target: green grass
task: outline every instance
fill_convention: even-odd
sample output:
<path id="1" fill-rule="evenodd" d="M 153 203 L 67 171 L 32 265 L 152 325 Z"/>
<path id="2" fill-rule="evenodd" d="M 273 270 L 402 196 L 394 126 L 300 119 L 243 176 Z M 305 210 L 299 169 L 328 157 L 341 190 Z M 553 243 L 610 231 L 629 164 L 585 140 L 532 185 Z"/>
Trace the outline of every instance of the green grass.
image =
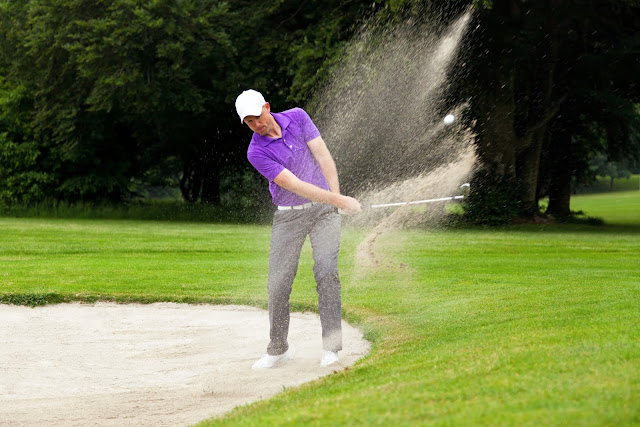
<path id="1" fill-rule="evenodd" d="M 366 233 L 362 230 L 344 229 L 341 263 L 344 316 L 361 327 L 374 346 L 370 355 L 348 370 L 281 393 L 270 399 L 236 409 L 220 420 L 208 420 L 202 425 L 347 424 L 415 425 L 632 425 L 640 423 L 640 225 L 633 211 L 640 203 L 640 192 L 573 197 L 572 209 L 583 209 L 588 216 L 602 216 L 609 225 L 598 227 L 584 225 L 522 226 L 501 229 L 405 230 L 386 234 L 377 241 L 376 251 L 387 256 L 388 263 L 366 270 L 355 263 L 356 248 Z M 102 220 L 0 218 L 0 297 L 3 301 L 31 304 L 69 300 L 166 301 L 237 303 L 266 307 L 266 275 L 270 228 L 265 226 Z M 294 309 L 315 309 L 316 299 L 309 245 L 305 246 L 292 297 Z"/>
<path id="2" fill-rule="evenodd" d="M 606 177 L 598 176 L 595 183 L 591 185 L 581 189 L 580 193 L 601 193 L 623 191 L 640 191 L 640 174 L 636 174 L 626 178 L 620 178 L 614 179 L 613 186 L 611 188 L 611 181 L 610 177 Z"/>
<path id="3" fill-rule="evenodd" d="M 640 224 L 640 191 L 637 190 L 633 191 L 623 191 L 608 193 L 599 193 L 571 197 L 571 209 L 575 211 L 583 211 L 587 216 L 603 218 L 608 224 L 627 225 L 631 226 Z"/>

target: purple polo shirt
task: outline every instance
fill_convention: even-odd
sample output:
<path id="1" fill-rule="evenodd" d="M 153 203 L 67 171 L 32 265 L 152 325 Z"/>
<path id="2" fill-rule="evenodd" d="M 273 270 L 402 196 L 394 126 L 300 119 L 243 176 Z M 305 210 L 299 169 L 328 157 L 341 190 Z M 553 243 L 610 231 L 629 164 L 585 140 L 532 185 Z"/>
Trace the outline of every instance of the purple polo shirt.
<path id="1" fill-rule="evenodd" d="M 247 153 L 248 160 L 269 182 L 269 187 L 274 205 L 283 206 L 301 205 L 310 201 L 279 186 L 272 181 L 286 168 L 301 180 L 315 185 L 323 189 L 329 190 L 328 184 L 318 164 L 306 143 L 321 135 L 307 113 L 298 107 L 290 110 L 272 114 L 282 130 L 282 138 L 271 138 L 254 132 Z"/>

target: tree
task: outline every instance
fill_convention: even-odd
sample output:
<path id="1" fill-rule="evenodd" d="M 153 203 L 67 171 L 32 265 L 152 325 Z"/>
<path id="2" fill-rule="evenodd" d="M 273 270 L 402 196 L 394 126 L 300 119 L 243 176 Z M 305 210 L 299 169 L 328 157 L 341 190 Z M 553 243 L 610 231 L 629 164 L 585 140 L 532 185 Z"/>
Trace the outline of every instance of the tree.
<path id="1" fill-rule="evenodd" d="M 591 160 L 591 168 L 597 176 L 610 177 L 609 191 L 613 190 L 614 180 L 621 178 L 628 178 L 632 175 L 625 162 L 608 161 L 606 155 L 599 153 Z"/>
<path id="2" fill-rule="evenodd" d="M 32 100 L 28 121 L 28 126 L 41 153 L 39 164 L 45 165 L 56 183 L 52 197 L 67 200 L 121 200 L 131 193 L 133 179 L 143 179 L 148 171 L 171 156 L 187 158 L 194 145 L 202 144 L 209 129 L 207 125 L 214 99 L 224 85 L 223 77 L 234 51 L 225 30 L 231 24 L 225 20 L 228 11 L 227 4 L 204 1 L 157 0 L 153 1 L 125 0 L 91 3 L 68 0 L 32 0 L 25 2 L 3 1 L 0 34 L 7 86 L 24 87 Z"/>
<path id="3" fill-rule="evenodd" d="M 502 193 L 519 195 L 510 202 L 523 215 L 531 217 L 537 213 L 539 174 L 545 141 L 551 141 L 550 150 L 557 150 L 550 158 L 559 159 L 571 146 L 561 147 L 555 143 L 559 140 L 549 131 L 561 129 L 561 108 L 571 104 L 572 112 L 578 115 L 588 107 L 575 101 L 585 98 L 585 92 L 597 90 L 600 100 L 605 93 L 624 98 L 636 96 L 635 89 L 628 93 L 620 92 L 620 85 L 594 85 L 594 81 L 611 75 L 611 69 L 618 71 L 633 58 L 638 41 L 638 3 L 625 1 L 583 4 L 573 0 L 534 2 L 515 0 L 477 1 L 476 30 L 469 34 L 467 55 L 462 59 L 468 66 L 463 93 L 470 99 L 471 115 L 475 120 L 479 155 L 483 171 L 476 176 L 474 193 L 470 200 L 470 211 L 473 216 L 474 206 L 496 202 L 483 199 L 482 189 L 498 186 L 506 187 Z M 550 176 L 552 193 L 566 176 L 562 174 L 562 164 L 558 163 Z M 613 56 L 619 61 L 608 64 L 610 69 L 603 73 L 602 63 Z M 619 79 L 629 85 L 634 79 L 627 76 Z M 623 152 L 631 149 L 629 144 L 622 144 Z M 629 134 L 630 121 L 624 123 Z"/>
<path id="4" fill-rule="evenodd" d="M 31 0 L 24 2 L 0 1 L 0 41 L 3 45 L 0 61 L 7 64 L 4 74 L 11 87 L 23 86 L 31 98 L 28 125 L 40 153 L 38 163 L 53 177 L 49 195 L 54 198 L 68 200 L 121 200 L 134 191 L 134 184 L 154 184 L 178 175 L 183 198 L 188 202 L 219 203 L 220 170 L 237 170 L 227 165 L 245 164 L 246 130 L 239 126 L 233 107 L 234 98 L 243 88 L 252 87 L 265 91 L 277 109 L 287 108 L 307 97 L 311 88 L 323 75 L 319 70 L 348 34 L 347 30 L 369 4 L 365 2 L 307 2 L 287 1 L 259 2 L 243 1 L 225 2 L 166 0 L 114 0 L 91 3 L 68 0 Z"/>
<path id="5" fill-rule="evenodd" d="M 617 2 L 612 4 L 602 5 L 593 4 L 581 11 L 583 22 L 564 48 L 563 56 L 575 52 L 580 54 L 578 60 L 566 62 L 563 66 L 563 79 L 557 83 L 571 87 L 570 95 L 550 124 L 548 143 L 544 153 L 549 159 L 548 182 L 542 181 L 543 188 L 548 185 L 549 204 L 546 213 L 558 218 L 564 218 L 570 215 L 570 197 L 572 183 L 583 183 L 593 178 L 590 163 L 594 157 L 602 153 L 614 161 L 640 159 L 640 115 L 636 103 L 640 101 L 640 92 L 636 82 L 640 69 L 637 59 L 640 48 L 638 4 L 633 2 Z M 546 195 L 539 189 L 539 195 Z"/>
<path id="6" fill-rule="evenodd" d="M 546 213 L 556 218 L 565 218 L 571 216 L 570 199 L 573 188 L 577 185 L 593 182 L 596 172 L 592 166 L 594 162 L 612 161 L 615 165 L 619 162 L 632 162 L 640 156 L 640 115 L 636 106 L 626 99 L 592 91 L 586 91 L 568 100 L 560 111 L 557 119 L 552 122 L 549 131 L 549 138 L 543 153 L 546 160 L 547 169 L 540 182 L 540 196 L 549 195 L 549 203 Z"/>
<path id="7" fill-rule="evenodd" d="M 0 193 L 0 203 L 13 203 L 30 204 L 44 199 L 52 184 L 52 176 L 45 171 L 40 164 L 41 152 L 28 127 L 26 121 L 27 116 L 25 106 L 30 104 L 28 97 L 23 88 L 19 87 L 9 90 L 0 76 L 0 130 L 0 182 L 2 186 Z M 7 114 L 8 110 L 14 114 Z"/>

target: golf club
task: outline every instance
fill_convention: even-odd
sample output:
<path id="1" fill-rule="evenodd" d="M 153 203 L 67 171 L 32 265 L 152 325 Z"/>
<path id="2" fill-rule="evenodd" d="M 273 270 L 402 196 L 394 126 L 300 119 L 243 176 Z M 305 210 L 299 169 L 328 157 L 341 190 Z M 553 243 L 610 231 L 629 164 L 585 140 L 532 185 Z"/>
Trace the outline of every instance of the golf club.
<path id="1" fill-rule="evenodd" d="M 396 202 L 380 204 L 373 204 L 366 207 L 373 209 L 388 207 L 394 207 L 406 205 L 421 204 L 425 204 L 430 203 L 464 199 L 465 195 L 456 195 L 454 196 L 444 197 L 438 198 L 421 200 L 406 202 Z M 465 183 L 460 186 L 461 189 L 465 187 L 470 188 L 470 183 Z M 347 213 L 340 209 L 338 213 L 343 214 Z"/>
<path id="2" fill-rule="evenodd" d="M 373 209 L 387 207 L 391 207 L 407 205 L 420 204 L 424 204 L 429 203 L 446 201 L 453 200 L 464 199 L 464 195 L 458 195 L 456 196 L 444 197 L 440 198 L 420 200 L 416 201 L 406 202 L 401 202 L 381 204 L 374 204 L 369 207 Z"/>
<path id="3" fill-rule="evenodd" d="M 464 195 L 456 195 L 454 196 L 444 197 L 431 199 L 419 200 L 407 202 L 398 202 L 379 204 L 374 204 L 370 205 L 370 208 L 374 209 L 378 208 L 389 207 L 401 206 L 405 205 L 422 204 L 430 203 L 464 199 Z M 465 183 L 460 186 L 460 188 L 466 187 L 470 188 L 470 183 Z"/>

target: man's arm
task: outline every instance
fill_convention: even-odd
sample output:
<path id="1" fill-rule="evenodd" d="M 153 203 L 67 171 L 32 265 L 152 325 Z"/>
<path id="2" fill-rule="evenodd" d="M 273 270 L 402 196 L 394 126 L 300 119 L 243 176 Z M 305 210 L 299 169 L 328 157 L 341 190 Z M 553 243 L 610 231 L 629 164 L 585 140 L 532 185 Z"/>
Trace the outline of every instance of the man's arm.
<path id="1" fill-rule="evenodd" d="M 274 180 L 277 185 L 296 194 L 312 201 L 334 205 L 349 214 L 355 214 L 361 212 L 361 208 L 359 202 L 355 199 L 335 192 L 322 189 L 312 184 L 303 181 L 298 178 L 288 169 L 285 169 L 278 174 Z"/>
<path id="2" fill-rule="evenodd" d="M 327 182 L 332 193 L 340 194 L 338 175 L 335 163 L 326 145 L 321 136 L 319 136 L 307 142 L 307 144 L 311 152 L 318 163 Z"/>

